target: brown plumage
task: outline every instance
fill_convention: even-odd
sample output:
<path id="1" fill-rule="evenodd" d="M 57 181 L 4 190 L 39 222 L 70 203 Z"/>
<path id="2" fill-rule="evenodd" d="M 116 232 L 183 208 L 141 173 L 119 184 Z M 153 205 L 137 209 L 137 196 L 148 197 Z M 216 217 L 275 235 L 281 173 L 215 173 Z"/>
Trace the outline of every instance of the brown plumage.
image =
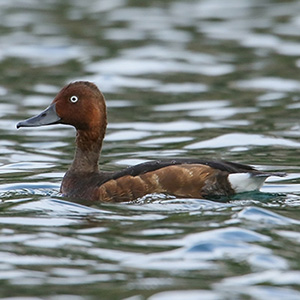
<path id="1" fill-rule="evenodd" d="M 212 161 L 189 159 L 181 159 L 162 161 L 155 161 L 137 165 L 114 173 L 99 171 L 98 163 L 107 124 L 105 100 L 102 94 L 96 86 L 89 82 L 78 81 L 65 86 L 57 95 L 50 106 L 40 114 L 27 120 L 18 123 L 17 127 L 28 127 L 43 126 L 53 124 L 66 124 L 74 126 L 77 131 L 75 156 L 72 164 L 63 179 L 61 186 L 61 193 L 66 196 L 93 201 L 115 202 L 130 201 L 152 193 L 163 193 L 181 197 L 192 197 L 197 198 L 213 196 L 226 196 L 231 195 L 238 191 L 248 191 L 258 189 L 267 177 L 273 175 L 282 176 L 284 173 L 266 173 L 258 171 L 250 166 L 223 161 Z"/>
<path id="2" fill-rule="evenodd" d="M 199 198 L 206 195 L 210 185 L 216 185 L 216 179 L 222 171 L 217 170 L 217 171 L 208 166 L 196 164 L 184 164 L 180 165 L 173 165 L 161 168 L 155 171 L 148 172 L 136 176 L 126 175 L 116 179 L 112 179 L 102 184 L 98 190 L 97 198 L 101 199 L 103 201 L 130 201 L 151 193 L 165 193 L 178 196 L 179 197 L 190 197 Z M 233 190 L 222 186 L 224 194 L 233 194 Z"/>

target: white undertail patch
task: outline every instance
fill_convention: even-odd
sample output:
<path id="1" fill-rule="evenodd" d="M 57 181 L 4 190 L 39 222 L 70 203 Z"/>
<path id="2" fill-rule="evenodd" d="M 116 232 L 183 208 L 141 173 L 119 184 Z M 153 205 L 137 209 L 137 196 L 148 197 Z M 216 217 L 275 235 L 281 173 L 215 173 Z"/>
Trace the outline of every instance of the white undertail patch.
<path id="1" fill-rule="evenodd" d="M 259 190 L 268 176 L 256 176 L 250 173 L 234 173 L 228 175 L 228 180 L 233 190 L 237 193 L 248 192 L 252 191 Z"/>

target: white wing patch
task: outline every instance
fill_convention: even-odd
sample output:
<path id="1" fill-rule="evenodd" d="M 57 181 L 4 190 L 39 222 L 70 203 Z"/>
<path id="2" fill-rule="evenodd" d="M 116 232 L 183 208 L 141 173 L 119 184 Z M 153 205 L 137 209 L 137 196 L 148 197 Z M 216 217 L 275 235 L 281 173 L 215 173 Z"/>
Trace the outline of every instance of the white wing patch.
<path id="1" fill-rule="evenodd" d="M 237 193 L 247 192 L 252 191 L 259 190 L 268 176 L 253 176 L 253 174 L 249 173 L 234 173 L 228 175 L 228 180 L 233 190 Z"/>

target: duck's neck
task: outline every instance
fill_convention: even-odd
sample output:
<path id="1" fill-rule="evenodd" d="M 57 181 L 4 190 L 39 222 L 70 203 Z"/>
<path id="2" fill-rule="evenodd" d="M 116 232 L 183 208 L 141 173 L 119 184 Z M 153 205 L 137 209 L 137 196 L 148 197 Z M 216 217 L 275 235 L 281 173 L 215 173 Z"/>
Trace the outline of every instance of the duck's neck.
<path id="1" fill-rule="evenodd" d="M 94 173 L 99 171 L 98 163 L 99 161 L 102 145 L 105 133 L 106 125 L 106 121 L 102 126 L 98 126 L 93 130 L 77 130 L 76 141 L 76 145 L 75 156 L 72 164 L 69 171 L 76 173 Z"/>

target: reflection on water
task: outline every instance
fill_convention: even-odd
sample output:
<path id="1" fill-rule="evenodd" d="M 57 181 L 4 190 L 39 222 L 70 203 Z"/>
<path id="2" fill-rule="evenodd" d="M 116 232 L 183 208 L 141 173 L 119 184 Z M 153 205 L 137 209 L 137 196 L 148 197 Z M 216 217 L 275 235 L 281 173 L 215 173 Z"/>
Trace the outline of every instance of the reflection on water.
<path id="1" fill-rule="evenodd" d="M 29 299 L 160 299 L 300 299 L 299 232 L 300 183 L 299 160 L 299 102 L 300 6 L 298 1 L 202 0 L 185 1 L 175 0 L 141 3 L 137 1 L 118 0 L 102 1 L 96 0 L 63 2 L 59 1 L 16 0 L 0 3 L 0 134 L 0 272 L 0 298 L 25 297 Z M 288 172 L 285 178 L 271 177 L 260 192 L 241 194 L 221 202 L 199 199 L 181 199 L 159 194 L 146 196 L 132 203 L 116 204 L 101 204 L 92 207 L 70 202 L 58 193 L 61 179 L 72 159 L 74 148 L 74 129 L 62 126 L 15 130 L 16 122 L 39 112 L 49 104 L 59 89 L 67 82 L 77 79 L 95 81 L 107 98 L 109 124 L 101 159 L 102 169 L 112 170 L 150 160 L 168 157 L 219 158 L 252 164 L 263 170 Z"/>

